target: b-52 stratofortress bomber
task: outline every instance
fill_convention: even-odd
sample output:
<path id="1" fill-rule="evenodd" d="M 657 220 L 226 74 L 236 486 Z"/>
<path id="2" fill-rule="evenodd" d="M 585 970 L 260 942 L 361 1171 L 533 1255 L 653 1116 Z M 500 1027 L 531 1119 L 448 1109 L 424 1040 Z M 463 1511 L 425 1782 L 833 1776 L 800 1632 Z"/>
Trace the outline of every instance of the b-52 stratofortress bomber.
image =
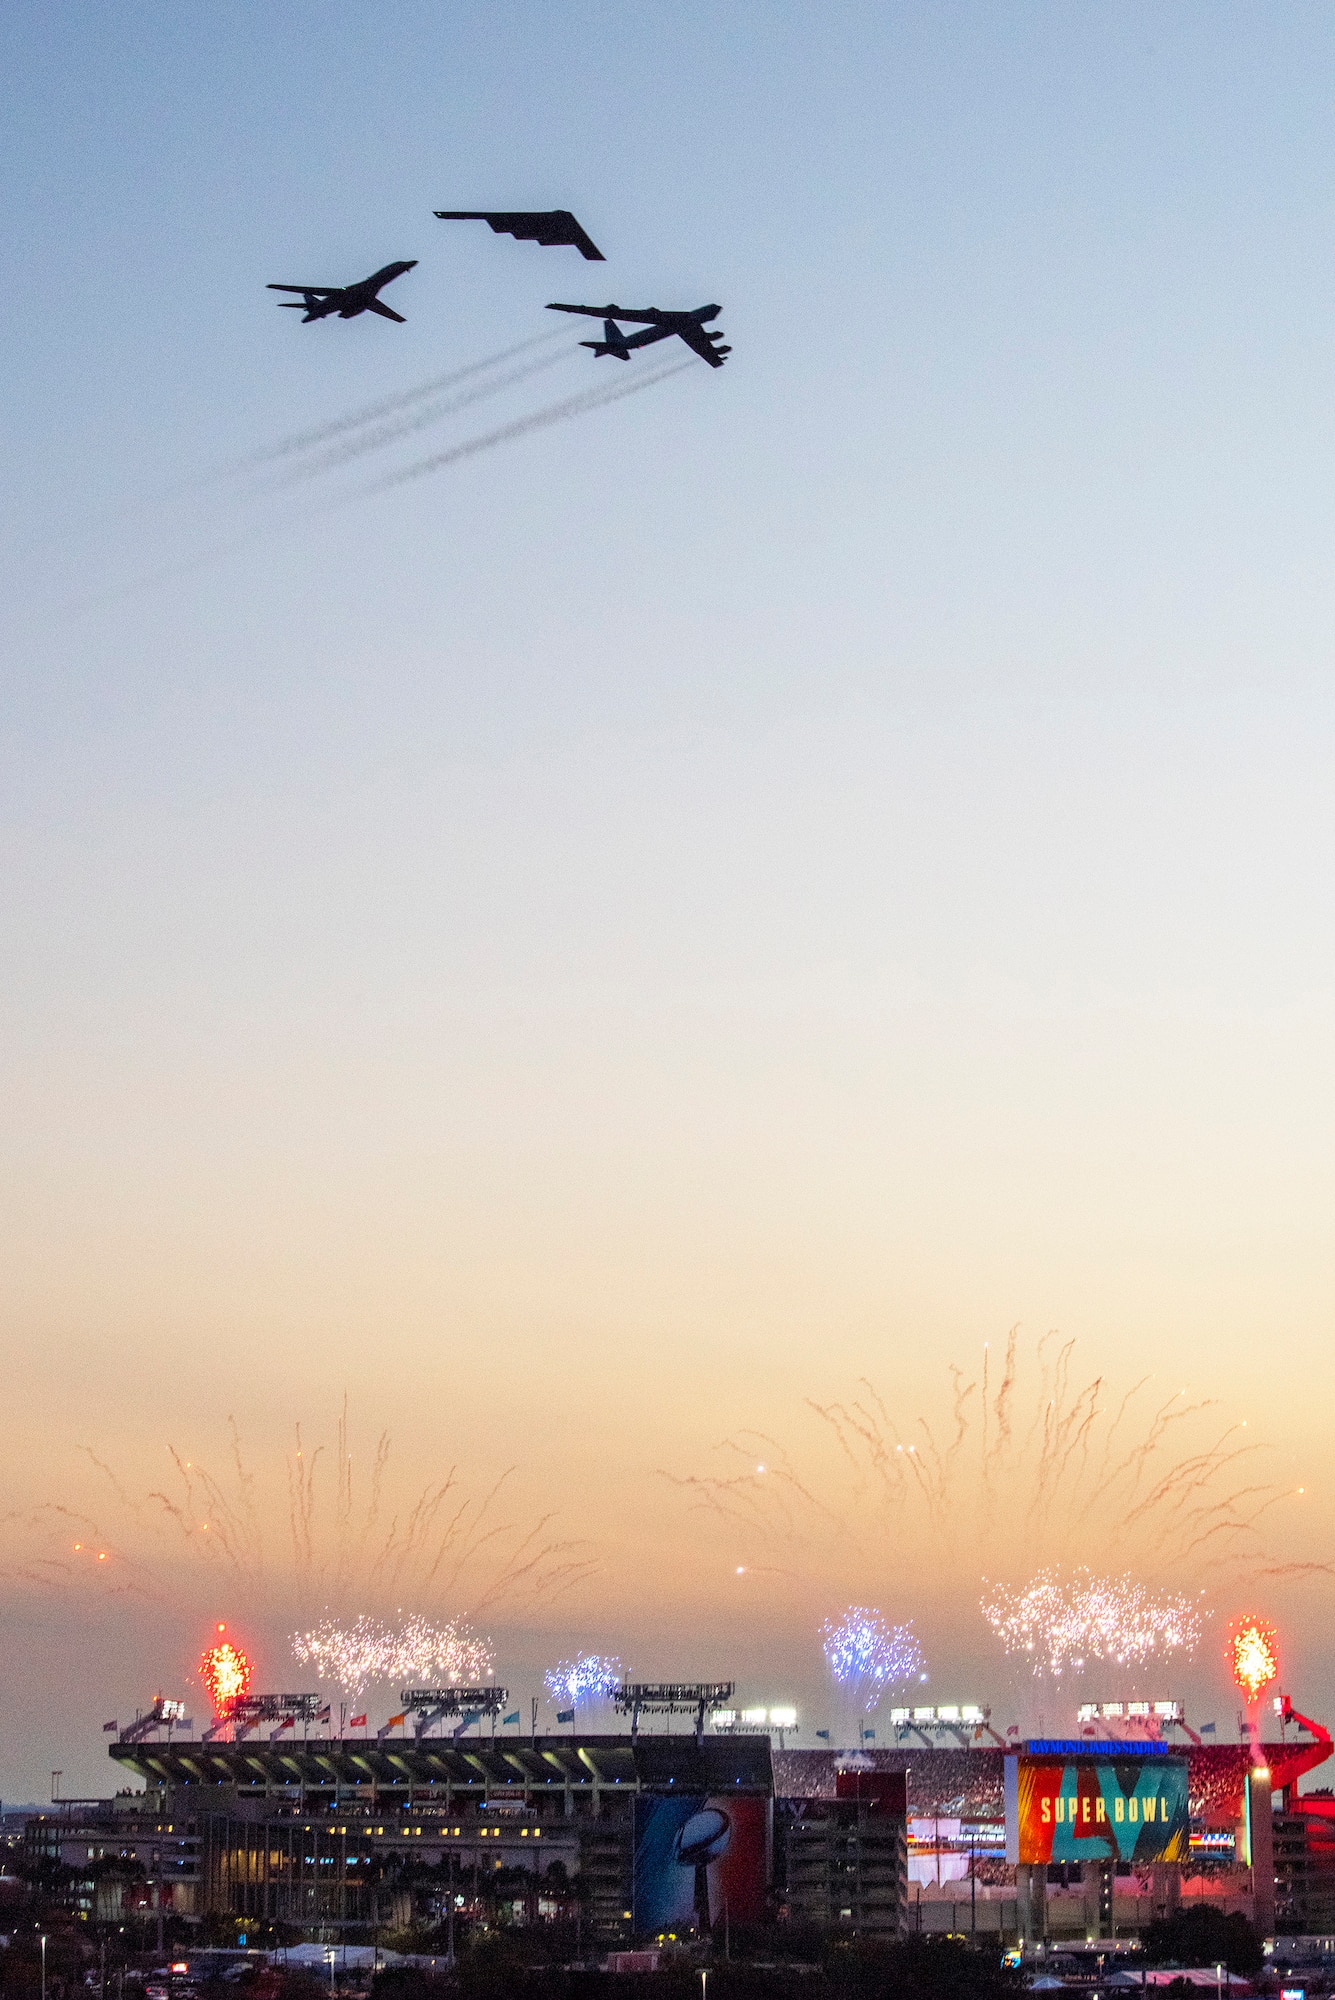
<path id="1" fill-rule="evenodd" d="M 723 308 L 715 303 L 689 311 L 666 311 L 656 308 L 633 310 L 612 305 L 597 307 L 553 302 L 547 309 L 604 319 L 603 340 L 581 342 L 598 356 L 610 354 L 628 362 L 632 351 L 674 336 L 681 338 L 694 353 L 714 367 L 721 367 L 731 348 L 723 342 L 722 333 L 707 330 L 706 323 L 717 317 Z M 618 320 L 642 326 L 644 331 L 627 334 L 616 324 Z"/>
<path id="2" fill-rule="evenodd" d="M 434 211 L 439 220 L 486 220 L 494 233 L 509 234 L 517 240 L 534 241 L 545 247 L 568 245 L 578 248 L 587 261 L 607 261 L 571 212 L 563 210 L 538 212 L 466 211 Z"/>
<path id="3" fill-rule="evenodd" d="M 328 287 L 282 284 L 271 284 L 266 288 L 302 294 L 299 299 L 286 299 L 279 302 L 283 306 L 304 311 L 303 325 L 333 314 L 348 320 L 368 310 L 402 325 L 404 318 L 381 301 L 377 295 L 384 285 L 414 268 L 417 260 L 406 260 L 390 264 L 359 283 L 344 287 Z"/>

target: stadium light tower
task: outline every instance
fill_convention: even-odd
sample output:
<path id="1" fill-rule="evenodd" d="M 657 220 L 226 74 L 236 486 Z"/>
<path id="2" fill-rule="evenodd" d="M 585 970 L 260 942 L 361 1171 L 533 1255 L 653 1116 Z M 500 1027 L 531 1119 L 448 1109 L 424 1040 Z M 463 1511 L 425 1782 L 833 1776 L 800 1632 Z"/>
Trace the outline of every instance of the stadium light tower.
<path id="1" fill-rule="evenodd" d="M 720 1708 L 731 1699 L 736 1684 L 732 1682 L 712 1683 L 625 1683 L 612 1690 L 613 1705 L 619 1713 L 631 1715 L 631 1740 L 637 1739 L 640 1712 L 655 1714 L 696 1713 L 696 1743 L 703 1743 L 705 1716 Z"/>
<path id="2" fill-rule="evenodd" d="M 493 1718 L 505 1708 L 509 1700 L 509 1689 L 490 1682 L 486 1685 L 429 1689 L 405 1689 L 400 1692 L 404 1710 L 412 1714 L 415 1737 L 420 1741 L 435 1723 L 446 1717 L 472 1714 L 478 1717 L 489 1715 Z"/>

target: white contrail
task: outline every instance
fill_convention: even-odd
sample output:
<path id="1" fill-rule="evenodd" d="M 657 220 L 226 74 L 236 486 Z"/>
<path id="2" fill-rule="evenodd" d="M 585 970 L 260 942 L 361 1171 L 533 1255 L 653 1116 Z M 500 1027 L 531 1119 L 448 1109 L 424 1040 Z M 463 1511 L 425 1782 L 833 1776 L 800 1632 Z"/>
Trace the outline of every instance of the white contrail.
<path id="1" fill-rule="evenodd" d="M 579 414 L 619 401 L 680 373 L 695 364 L 688 359 L 613 388 L 583 392 L 461 442 L 427 458 L 402 467 L 357 490 L 362 495 L 382 492 L 428 475 L 490 447 L 555 424 Z"/>

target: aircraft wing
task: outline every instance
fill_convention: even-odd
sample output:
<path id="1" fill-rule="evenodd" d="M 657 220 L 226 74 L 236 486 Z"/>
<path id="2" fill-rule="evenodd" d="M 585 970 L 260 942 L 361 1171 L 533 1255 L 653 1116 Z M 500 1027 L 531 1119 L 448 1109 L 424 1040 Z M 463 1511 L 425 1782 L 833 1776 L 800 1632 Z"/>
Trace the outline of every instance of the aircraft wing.
<path id="1" fill-rule="evenodd" d="M 326 298 L 335 296 L 345 288 L 318 286 L 309 286 L 285 284 L 269 284 L 266 288 L 298 293 L 311 296 Z"/>
<path id="2" fill-rule="evenodd" d="M 596 307 L 554 302 L 549 302 L 546 309 L 555 310 L 596 318 L 618 318 L 623 316 L 616 306 Z"/>
<path id="3" fill-rule="evenodd" d="M 605 261 L 604 256 L 571 212 L 563 210 L 537 212 L 481 211 L 434 211 L 438 219 L 485 220 L 495 233 L 509 234 L 518 240 L 536 241 L 545 247 L 568 245 L 578 248 L 587 261 Z"/>
<path id="4" fill-rule="evenodd" d="M 549 302 L 547 309 L 573 313 L 600 319 L 612 319 L 647 325 L 657 325 L 662 317 L 656 310 L 637 310 L 625 309 L 612 305 L 597 307 L 554 302 Z"/>
<path id="5" fill-rule="evenodd" d="M 397 323 L 406 323 L 404 317 L 389 307 L 381 300 L 375 298 L 368 301 L 366 309 Z"/>
<path id="6" fill-rule="evenodd" d="M 697 323 L 686 327 L 678 327 L 674 329 L 694 353 L 714 367 L 721 367 L 724 362 L 724 355 L 716 350 L 705 328 Z"/>

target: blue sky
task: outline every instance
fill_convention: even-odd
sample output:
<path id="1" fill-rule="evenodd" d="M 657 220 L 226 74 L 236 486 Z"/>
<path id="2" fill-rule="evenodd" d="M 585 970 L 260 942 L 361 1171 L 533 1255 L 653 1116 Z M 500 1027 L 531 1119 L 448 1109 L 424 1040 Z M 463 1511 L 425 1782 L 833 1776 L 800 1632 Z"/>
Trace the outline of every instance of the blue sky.
<path id="1" fill-rule="evenodd" d="M 1264 1364 L 1317 1388 L 1274 1433 L 1284 1478 L 1319 1452 L 1328 1364 L 1332 964 L 1329 921 L 1335 219 L 1328 131 L 1335 21 L 1315 5 L 389 5 L 11 7 L 0 26 L 4 592 L 0 729 L 0 1218 L 9 1277 L 0 1299 L 27 1416 L 3 1441 L 20 1500 L 78 1443 L 114 1443 L 147 1483 L 164 1441 L 240 1416 L 276 1429 L 352 1383 L 419 1455 L 432 1449 L 426 1387 L 485 1466 L 509 1450 L 609 1553 L 594 1637 L 644 1659 L 656 1614 L 633 1590 L 651 1551 L 684 1618 L 717 1616 L 712 1572 L 645 1469 L 697 1464 L 721 1435 L 881 1371 L 905 1382 L 1017 1322 L 1077 1334 L 1097 1367 L 1171 1366 L 1244 1409 Z M 206 476 L 242 453 L 543 331 L 546 300 L 721 305 L 732 358 L 382 496 L 319 512 L 317 489 L 261 503 Z M 345 281 L 399 256 L 421 260 L 393 289 L 407 322 L 297 323 L 267 281 Z M 434 207 L 569 205 L 609 255 L 605 266 L 432 219 Z M 573 352 L 540 378 L 424 439 L 423 450 L 612 377 L 616 363 Z"/>

